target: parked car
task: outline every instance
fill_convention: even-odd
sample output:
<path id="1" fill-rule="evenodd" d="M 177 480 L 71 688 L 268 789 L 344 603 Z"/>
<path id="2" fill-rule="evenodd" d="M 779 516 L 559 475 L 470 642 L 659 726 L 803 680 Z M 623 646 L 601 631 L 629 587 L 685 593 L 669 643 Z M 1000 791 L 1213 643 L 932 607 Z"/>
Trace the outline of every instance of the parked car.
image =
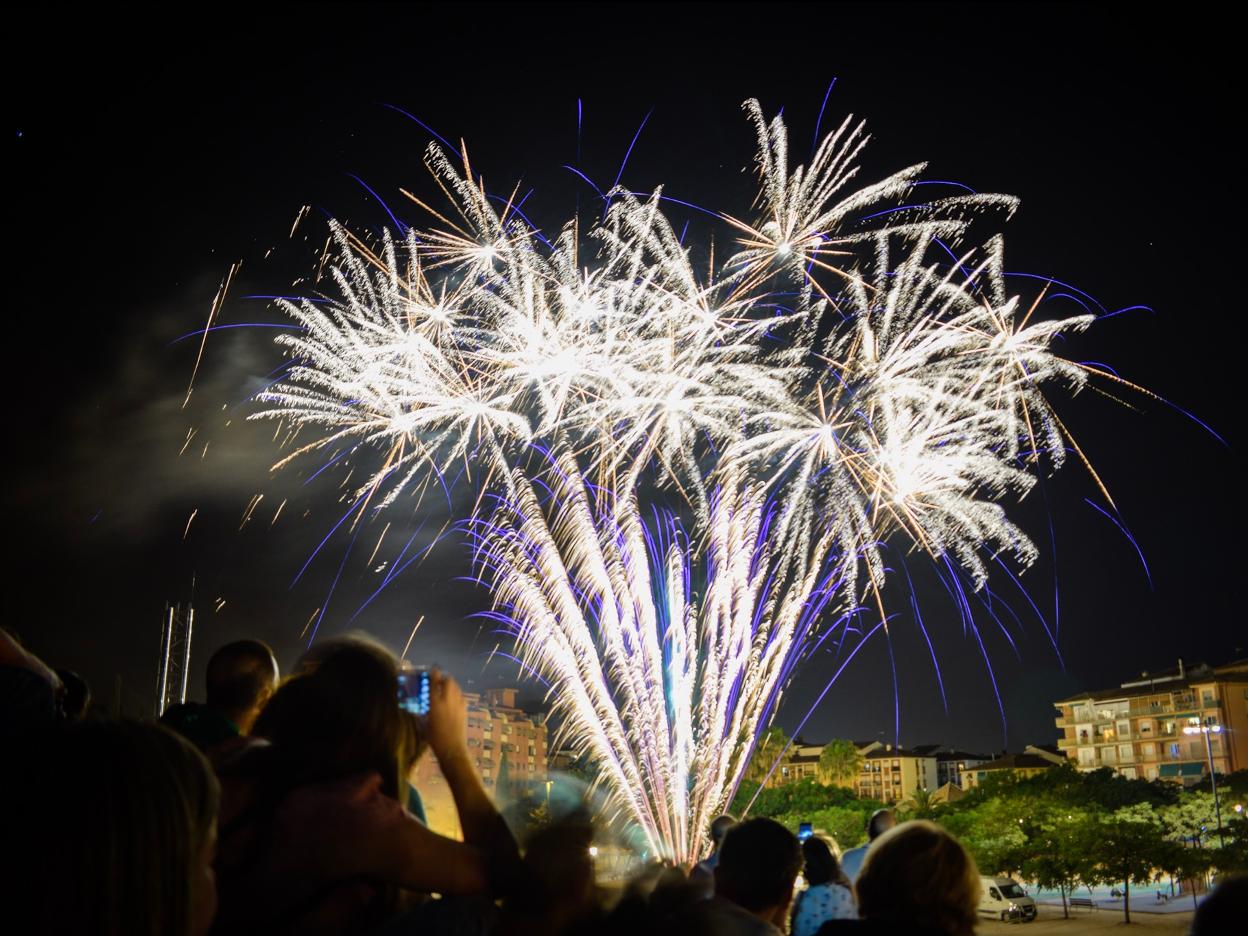
<path id="1" fill-rule="evenodd" d="M 981 877 L 982 895 L 977 911 L 982 915 L 992 916 L 1004 921 L 1014 920 L 1029 921 L 1036 917 L 1037 909 L 1035 902 L 1018 883 L 1008 878 L 1000 877 Z"/>

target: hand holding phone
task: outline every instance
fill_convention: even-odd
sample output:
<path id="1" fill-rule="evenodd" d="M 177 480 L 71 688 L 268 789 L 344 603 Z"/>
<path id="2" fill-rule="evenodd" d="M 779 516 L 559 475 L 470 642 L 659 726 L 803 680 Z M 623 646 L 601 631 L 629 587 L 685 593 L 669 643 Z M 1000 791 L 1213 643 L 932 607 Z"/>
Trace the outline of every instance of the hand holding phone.
<path id="1" fill-rule="evenodd" d="M 400 707 L 406 711 L 418 716 L 424 716 L 429 713 L 431 698 L 431 686 L 430 671 L 424 667 L 401 671 L 398 677 L 398 699 Z"/>

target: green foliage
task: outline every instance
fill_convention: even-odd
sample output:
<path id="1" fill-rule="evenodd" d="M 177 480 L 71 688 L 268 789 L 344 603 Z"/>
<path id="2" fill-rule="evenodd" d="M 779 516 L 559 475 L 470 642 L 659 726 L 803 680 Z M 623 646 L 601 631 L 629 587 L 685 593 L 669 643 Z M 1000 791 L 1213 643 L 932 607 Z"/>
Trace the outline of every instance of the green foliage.
<path id="1" fill-rule="evenodd" d="M 1042 888 L 1059 890 L 1062 894 L 1064 915 L 1070 916 L 1066 896 L 1082 883 L 1089 869 L 1086 845 L 1094 834 L 1095 819 L 1087 812 L 1072 806 L 1057 797 L 1047 796 L 1036 801 L 1031 812 L 1021 825 L 1026 840 L 1018 867 L 1025 879 L 1033 880 Z"/>
<path id="2" fill-rule="evenodd" d="M 1127 895 L 1124 899 L 1124 921 L 1130 923 L 1130 884 L 1146 885 L 1154 880 L 1154 869 L 1164 864 L 1172 855 L 1171 843 L 1165 838 L 1159 817 L 1151 803 L 1140 802 L 1101 817 L 1089 829 L 1090 837 L 1084 844 L 1088 862 L 1085 878 L 1089 883 L 1123 884 Z"/>
<path id="3" fill-rule="evenodd" d="M 820 777 L 824 782 L 833 783 L 850 781 L 861 772 L 864 757 L 853 742 L 845 739 L 833 739 L 826 744 L 820 754 L 818 765 Z"/>
<path id="4" fill-rule="evenodd" d="M 1131 891 L 1169 874 L 1181 880 L 1199 878 L 1213 869 L 1220 873 L 1248 871 L 1248 817 L 1233 811 L 1234 802 L 1248 800 L 1248 792 L 1235 792 L 1248 784 L 1248 772 L 1240 772 L 1220 783 L 1224 846 L 1219 845 L 1214 799 L 1206 787 L 1185 789 L 1173 783 L 1127 779 L 1107 769 L 1084 773 L 1065 764 L 1024 780 L 1003 772 L 990 778 L 956 802 L 935 807 L 926 791 L 919 791 L 899 809 L 902 818 L 933 817 L 963 842 L 984 874 L 1013 874 L 1068 894 L 1081 885 L 1106 884 Z M 864 841 L 867 817 L 883 804 L 859 797 L 849 790 L 808 779 L 761 791 L 749 814 L 770 817 L 795 830 L 804 820 L 848 850 Z M 759 788 L 757 780 L 742 783 L 730 811 L 739 816 Z M 770 737 L 768 770 L 785 741 L 783 732 Z M 1130 900 L 1124 900 L 1124 912 L 1129 920 Z"/>
<path id="5" fill-rule="evenodd" d="M 761 782 L 766 778 L 776 760 L 790 743 L 790 739 L 780 727 L 773 727 L 766 730 L 758 739 L 750 761 L 746 769 L 746 779 L 756 783 Z"/>
<path id="6" fill-rule="evenodd" d="M 853 847 L 866 841 L 866 822 L 871 813 L 883 806 L 879 801 L 859 797 L 849 789 L 821 784 L 809 777 L 800 781 L 762 790 L 750 810 L 750 815 L 771 818 L 795 831 L 801 822 L 810 822 L 816 832 L 832 837 L 843 850 Z M 740 817 L 758 789 L 758 784 L 747 781 L 741 785 L 729 811 Z"/>
<path id="7" fill-rule="evenodd" d="M 933 799 L 933 793 L 925 788 L 918 788 L 905 800 L 899 804 L 898 810 L 900 818 L 907 820 L 914 819 L 930 819 L 934 817 L 938 808 Z"/>
<path id="8" fill-rule="evenodd" d="M 1223 839 L 1225 843 L 1215 851 L 1215 866 L 1224 873 L 1248 873 L 1248 817 L 1243 814 L 1233 814 L 1228 821 L 1224 813 L 1223 828 Z"/>
<path id="9" fill-rule="evenodd" d="M 1248 820 L 1240 820 L 1233 830 L 1224 813 L 1223 826 L 1226 848 L 1217 848 L 1217 824 L 1213 798 L 1206 789 L 1184 789 L 1176 784 L 1125 778 L 1106 770 L 1083 773 L 1068 764 L 1029 778 L 994 777 L 955 803 L 941 809 L 936 818 L 963 841 L 984 873 L 1017 873 L 1043 887 L 1069 892 L 1081 885 L 1106 884 L 1130 890 L 1170 874 L 1179 879 L 1199 878 L 1213 867 L 1223 871 L 1248 867 Z M 1129 921 L 1129 899 L 1124 901 L 1124 913 Z"/>
<path id="10" fill-rule="evenodd" d="M 774 817 L 788 814 L 813 813 L 827 808 L 875 801 L 862 801 L 851 791 L 845 788 L 823 785 L 809 777 L 799 781 L 761 790 L 750 811 L 751 815 L 769 817 Z M 730 810 L 734 815 L 740 815 L 758 788 L 758 784 L 746 782 L 741 785 Z"/>
<path id="11" fill-rule="evenodd" d="M 1216 841 L 1217 831 L 1217 821 L 1214 797 L 1211 793 L 1201 790 L 1194 790 L 1185 793 L 1178 802 L 1168 805 L 1159 810 L 1160 819 L 1166 833 L 1169 837 L 1192 843 L 1196 845 L 1211 844 Z"/>
<path id="12" fill-rule="evenodd" d="M 999 794 L 988 797 L 981 797 L 968 808 L 942 813 L 938 820 L 956 836 L 971 853 L 983 874 L 1008 874 L 1018 871 L 1026 852 L 1027 838 L 1024 827 L 1026 819 L 1025 804 L 1015 796 Z M 999 789 L 1012 789 L 1004 785 L 999 785 Z"/>

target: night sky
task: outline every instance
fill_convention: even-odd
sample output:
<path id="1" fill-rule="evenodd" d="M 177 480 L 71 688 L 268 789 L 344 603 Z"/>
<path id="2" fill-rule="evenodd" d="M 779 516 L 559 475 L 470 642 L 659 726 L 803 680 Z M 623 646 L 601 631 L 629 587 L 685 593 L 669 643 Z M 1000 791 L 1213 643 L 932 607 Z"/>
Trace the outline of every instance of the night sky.
<path id="1" fill-rule="evenodd" d="M 200 341 L 176 339 L 203 327 L 220 281 L 242 260 L 217 323 L 281 322 L 280 313 L 256 296 L 290 292 L 294 278 L 310 272 L 331 216 L 364 233 L 390 223 L 378 196 L 409 222 L 419 214 L 398 189 L 437 195 L 420 160 L 430 135 L 391 104 L 469 148 L 494 191 L 534 188 L 525 212 L 552 228 L 575 210 L 597 211 L 596 195 L 562 165 L 575 164 L 604 189 L 614 178 L 638 124 L 653 109 L 620 181 L 739 214 L 749 212 L 754 139 L 739 104 L 757 96 L 770 114 L 783 106 L 796 160 L 803 160 L 830 80 L 825 129 L 851 113 L 866 117 L 874 137 L 861 162 L 863 182 L 927 159 L 927 176 L 1020 195 L 1023 207 L 1006 225 L 1008 270 L 1058 277 L 1115 310 L 1143 304 L 1067 341 L 1068 357 L 1104 362 L 1198 416 L 1229 443 L 1162 403 L 1127 394 L 1128 406 L 1089 391 L 1058 406 L 1109 488 L 1142 553 L 1100 512 L 1095 484 L 1074 459 L 1013 511 L 1043 554 L 1022 580 L 1058 636 L 1060 660 L 1029 603 L 1007 578 L 992 585 L 1017 613 L 1016 651 L 985 617 L 982 630 L 1008 720 L 1007 736 L 983 659 L 937 579 L 910 563 L 949 697 L 945 711 L 926 643 L 904 613 L 891 628 L 900 713 L 887 643 L 868 644 L 827 694 L 803 734 L 950 744 L 986 751 L 1054 740 L 1052 700 L 1186 660 L 1218 663 L 1244 653 L 1236 492 L 1241 329 L 1239 167 L 1229 147 L 1243 94 L 1218 28 L 1079 6 L 701 5 L 459 6 L 307 6 L 266 13 L 203 5 L 187 24 L 164 13 L 17 14 L 4 67 L 11 100 L 5 385 L 9 422 L 5 485 L 5 622 L 50 663 L 80 670 L 107 704 L 119 674 L 128 711 L 151 705 L 163 602 L 195 599 L 195 694 L 212 649 L 245 634 L 271 641 L 285 666 L 298 655 L 305 626 L 321 608 L 320 636 L 360 626 L 400 650 L 417 618 L 426 615 L 408 658 L 444 665 L 472 688 L 513 682 L 516 667 L 486 660 L 498 639 L 470 615 L 489 606 L 485 590 L 460 580 L 468 568 L 463 543 L 448 538 L 356 615 L 409 536 L 418 549 L 447 518 L 446 501 L 396 513 L 382 548 L 369 560 L 383 521 L 363 531 L 353 546 L 345 526 L 290 584 L 340 514 L 341 470 L 314 478 L 315 458 L 270 477 L 273 425 L 245 423 L 249 398 L 282 361 L 269 329 L 231 329 L 209 335 L 189 406 L 182 408 Z M 807 663 L 786 697 L 778 722 L 792 731 L 840 664 L 830 652 Z M 1010 284 L 1030 302 L 1044 283 L 1017 278 Z M 1041 308 L 1055 316 L 1081 311 L 1060 298 Z M 706 239 L 714 225 L 695 217 L 689 235 Z M 254 495 L 265 497 L 239 530 Z M 578 160 L 577 99 L 584 113 Z M 904 591 L 887 594 L 904 611 Z"/>

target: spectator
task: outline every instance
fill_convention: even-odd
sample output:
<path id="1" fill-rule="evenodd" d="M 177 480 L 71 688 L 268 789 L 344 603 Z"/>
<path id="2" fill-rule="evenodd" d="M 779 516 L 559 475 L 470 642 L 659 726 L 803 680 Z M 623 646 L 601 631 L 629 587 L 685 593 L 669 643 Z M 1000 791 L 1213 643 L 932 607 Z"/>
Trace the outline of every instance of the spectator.
<path id="1" fill-rule="evenodd" d="M 222 765 L 224 800 L 218 867 L 221 894 L 220 931 L 230 933 L 351 933 L 364 931 L 387 919 L 400 904 L 401 890 L 452 895 L 499 894 L 510 882 L 519 858 L 515 842 L 478 779 L 466 745 L 466 706 L 458 686 L 449 677 L 433 672 L 430 711 L 424 722 L 425 735 L 457 804 L 464 843 L 434 834 L 399 804 L 406 802 L 407 733 L 397 697 L 398 661 L 381 645 L 359 637 L 336 640 L 314 670 L 292 678 L 279 689 L 256 722 L 249 747 Z"/>
<path id="2" fill-rule="evenodd" d="M 273 652 L 267 644 L 256 640 L 240 640 L 222 646 L 209 660 L 206 676 L 206 704 L 184 703 L 173 705 L 162 714 L 161 721 L 190 740 L 206 753 L 221 755 L 238 746 L 238 739 L 249 734 L 261 710 L 276 690 L 280 673 Z"/>
<path id="3" fill-rule="evenodd" d="M 1190 930 L 1190 936 L 1229 936 L 1234 933 L 1242 933 L 1248 914 L 1248 875 L 1240 874 L 1221 880 L 1213 890 L 1200 904 L 1194 915 Z"/>
<path id="4" fill-rule="evenodd" d="M 522 881 L 505 907 L 496 936 L 549 936 L 574 930 L 595 931 L 601 924 L 592 847 L 594 830 L 588 815 L 574 814 L 537 831 L 527 841 L 521 875 Z"/>
<path id="5" fill-rule="evenodd" d="M 17 636 L 0 627 L 0 742 L 20 740 L 52 727 L 56 721 L 58 696 L 62 689 L 59 678 L 43 661 L 23 648 Z"/>
<path id="6" fill-rule="evenodd" d="M 868 838 L 867 842 L 844 853 L 839 866 L 851 885 L 855 883 L 863 863 L 866 854 L 871 843 L 895 826 L 896 822 L 894 814 L 889 809 L 881 809 L 872 813 L 868 820 L 866 829 Z"/>
<path id="7" fill-rule="evenodd" d="M 92 700 L 89 684 L 77 673 L 66 669 L 57 669 L 56 674 L 62 685 L 62 690 L 59 697 L 59 709 L 62 717 L 69 721 L 81 721 L 86 715 Z"/>
<path id="8" fill-rule="evenodd" d="M 802 849 L 795 835 L 771 819 L 755 818 L 733 826 L 723 840 L 715 870 L 716 895 L 698 905 L 695 920 L 702 930 L 724 936 L 781 936 L 786 921 L 796 878 L 802 866 Z"/>
<path id="9" fill-rule="evenodd" d="M 736 825 L 735 817 L 725 814 L 714 819 L 710 825 L 708 832 L 712 847 L 712 852 L 707 858 L 695 865 L 689 877 L 689 884 L 707 899 L 713 896 L 715 891 L 714 870 L 718 862 L 720 849 L 724 838 L 728 831 Z"/>
<path id="10" fill-rule="evenodd" d="M 905 933 L 909 936 L 973 936 L 981 890 L 979 873 L 973 859 L 954 837 L 932 822 L 921 820 L 906 822 L 879 836 L 870 846 L 856 885 L 859 921 L 837 920 L 827 922 L 818 932 L 819 936 L 888 936 Z"/>
<path id="11" fill-rule="evenodd" d="M 824 922 L 834 919 L 857 919 L 857 912 L 851 886 L 839 866 L 835 853 L 826 841 L 816 835 L 802 842 L 804 865 L 803 873 L 808 886 L 794 901 L 792 924 L 790 929 L 793 936 L 813 936 Z"/>
<path id="12" fill-rule="evenodd" d="M 3 880 L 15 896 L 5 907 L 6 932 L 84 936 L 203 936 L 210 929 L 217 902 L 212 866 L 219 788 L 205 757 L 180 737 L 160 725 L 90 720 L 45 735 L 25 758 L 21 789 L 6 793 L 5 802 L 22 804 L 6 821 Z"/>

